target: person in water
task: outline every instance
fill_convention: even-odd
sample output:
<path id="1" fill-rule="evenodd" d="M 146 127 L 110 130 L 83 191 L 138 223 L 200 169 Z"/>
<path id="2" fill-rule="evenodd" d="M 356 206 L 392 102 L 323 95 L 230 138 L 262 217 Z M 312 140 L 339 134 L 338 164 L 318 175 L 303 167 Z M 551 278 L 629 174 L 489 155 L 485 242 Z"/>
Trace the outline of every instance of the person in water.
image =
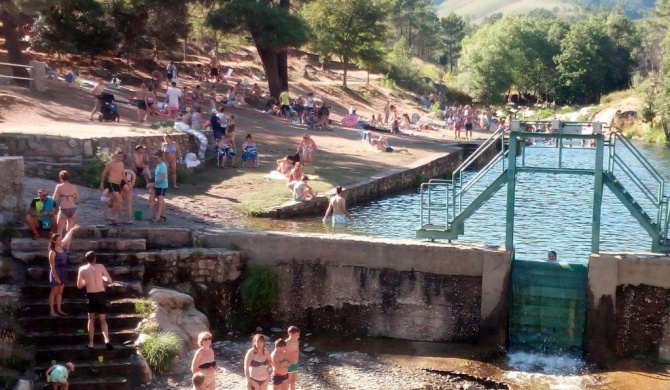
<path id="1" fill-rule="evenodd" d="M 208 390 L 212 390 L 216 389 L 216 379 L 215 381 L 216 364 L 214 351 L 211 347 L 212 343 L 212 335 L 208 332 L 201 332 L 198 336 L 198 344 L 200 347 L 195 353 L 192 361 L 191 370 L 194 375 L 201 373 L 205 377 L 204 382 L 200 388 Z"/>
<path id="2" fill-rule="evenodd" d="M 557 255 L 556 251 L 552 251 L 554 250 L 550 251 L 549 250 L 547 257 L 547 261 L 554 262 L 558 261 L 557 260 Z"/>
<path id="3" fill-rule="evenodd" d="M 342 196 L 343 190 L 341 186 L 336 186 L 336 193 L 330 200 L 329 205 L 323 218 L 323 222 L 325 223 L 328 217 L 331 212 L 333 213 L 333 219 L 332 217 L 333 224 L 342 224 L 346 223 L 347 218 L 353 220 L 351 214 L 347 211 L 346 204 L 346 200 Z"/>

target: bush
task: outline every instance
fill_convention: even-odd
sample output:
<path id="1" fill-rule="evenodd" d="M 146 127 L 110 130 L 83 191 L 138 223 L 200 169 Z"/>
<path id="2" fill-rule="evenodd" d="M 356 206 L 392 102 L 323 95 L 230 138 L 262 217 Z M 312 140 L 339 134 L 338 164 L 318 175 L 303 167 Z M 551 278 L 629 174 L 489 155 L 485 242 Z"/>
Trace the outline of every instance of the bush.
<path id="1" fill-rule="evenodd" d="M 81 167 L 77 167 L 73 169 L 70 176 L 73 183 L 83 185 L 90 188 L 95 188 L 99 186 L 100 182 L 100 176 L 105 166 L 112 158 L 112 154 L 107 150 L 98 149 L 95 157 L 84 162 Z"/>
<path id="2" fill-rule="evenodd" d="M 159 374 L 165 372 L 170 365 L 173 359 L 179 355 L 180 351 L 181 340 L 174 332 L 160 332 L 153 334 L 149 334 L 146 340 L 140 347 L 141 352 L 151 367 L 152 371 Z"/>
<path id="3" fill-rule="evenodd" d="M 143 299 L 136 301 L 134 305 L 136 313 L 141 315 L 143 318 L 147 318 L 151 316 L 154 312 L 155 311 L 152 302 L 148 299 Z"/>
<path id="4" fill-rule="evenodd" d="M 262 310 L 270 307 L 277 297 L 279 293 L 279 277 L 275 269 L 269 266 L 250 266 L 245 273 L 240 289 L 242 304 L 244 308 L 252 310 Z"/>

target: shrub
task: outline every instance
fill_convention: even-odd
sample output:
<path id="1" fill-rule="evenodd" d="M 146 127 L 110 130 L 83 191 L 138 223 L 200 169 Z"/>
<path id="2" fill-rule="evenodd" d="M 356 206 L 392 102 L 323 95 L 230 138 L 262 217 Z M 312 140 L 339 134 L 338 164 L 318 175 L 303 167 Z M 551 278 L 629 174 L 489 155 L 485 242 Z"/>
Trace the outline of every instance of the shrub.
<path id="1" fill-rule="evenodd" d="M 249 266 L 245 274 L 240 289 L 242 304 L 244 308 L 252 310 L 261 310 L 269 307 L 276 299 L 279 293 L 279 277 L 275 269 L 269 266 Z"/>
<path id="2" fill-rule="evenodd" d="M 144 318 L 148 318 L 155 312 L 153 304 L 149 299 L 142 299 L 137 301 L 136 301 L 134 305 L 136 313 L 141 315 Z"/>
<path id="3" fill-rule="evenodd" d="M 165 372 L 170 365 L 173 359 L 179 355 L 180 351 L 181 339 L 174 332 L 160 332 L 153 334 L 149 334 L 146 340 L 140 347 L 142 355 L 144 356 L 154 372 L 159 374 Z"/>
<path id="4" fill-rule="evenodd" d="M 111 161 L 112 155 L 108 150 L 99 148 L 94 158 L 92 158 L 86 161 L 79 167 L 73 169 L 73 174 L 70 175 L 73 183 L 83 185 L 92 188 L 98 187 L 100 182 L 100 176 L 106 164 Z"/>
<path id="5" fill-rule="evenodd" d="M 141 333 L 148 334 L 146 335 L 151 335 L 156 334 L 160 332 L 160 328 L 157 322 L 153 320 L 147 320 L 149 321 L 144 321 L 139 325 L 138 330 Z"/>

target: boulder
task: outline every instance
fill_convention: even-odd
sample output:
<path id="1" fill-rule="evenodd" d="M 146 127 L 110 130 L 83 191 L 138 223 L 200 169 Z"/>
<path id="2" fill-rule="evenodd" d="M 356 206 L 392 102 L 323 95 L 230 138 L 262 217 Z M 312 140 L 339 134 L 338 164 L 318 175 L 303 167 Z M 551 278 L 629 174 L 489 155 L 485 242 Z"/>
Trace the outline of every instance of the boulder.
<path id="1" fill-rule="evenodd" d="M 183 341 L 184 352 L 197 348 L 197 338 L 200 332 L 209 331 L 209 323 L 207 317 L 202 313 L 195 309 L 193 299 L 191 296 L 173 290 L 162 288 L 153 288 L 149 293 L 149 299 L 156 305 L 156 312 L 152 315 L 161 330 L 175 332 Z"/>

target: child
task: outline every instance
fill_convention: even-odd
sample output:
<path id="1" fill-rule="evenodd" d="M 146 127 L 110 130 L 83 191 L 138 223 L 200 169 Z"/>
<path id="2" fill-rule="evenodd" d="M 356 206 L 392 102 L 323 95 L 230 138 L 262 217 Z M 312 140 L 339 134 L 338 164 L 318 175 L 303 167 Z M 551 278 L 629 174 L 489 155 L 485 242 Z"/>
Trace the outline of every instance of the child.
<path id="1" fill-rule="evenodd" d="M 204 384 L 205 378 L 204 374 L 203 374 L 199 372 L 194 374 L 193 374 L 192 378 L 193 390 L 205 390 Z"/>
<path id="2" fill-rule="evenodd" d="M 245 137 L 245 141 L 242 148 L 244 153 L 242 155 L 243 167 L 246 163 L 249 167 L 256 168 L 258 165 L 258 154 L 257 150 L 256 145 L 252 139 L 251 133 Z"/>
<path id="3" fill-rule="evenodd" d="M 111 198 L 109 193 L 109 189 L 105 189 L 101 196 L 100 200 L 102 204 L 103 218 L 106 222 L 108 219 L 108 210 L 110 207 Z"/>
<path id="4" fill-rule="evenodd" d="M 301 153 L 301 162 L 312 165 L 313 161 L 313 155 L 317 148 L 315 142 L 311 138 L 309 134 L 304 134 L 303 138 L 298 147 L 297 153 Z"/>
<path id="5" fill-rule="evenodd" d="M 308 178 L 307 176 L 302 176 L 301 180 L 295 182 L 293 189 L 293 200 L 297 202 L 308 201 L 318 196 L 318 193 L 314 192 L 312 188 L 307 184 Z"/>
<path id="6" fill-rule="evenodd" d="M 229 162 L 229 167 L 236 167 L 234 159 L 235 155 L 235 150 L 232 141 L 231 137 L 228 135 L 226 135 L 214 145 L 217 152 L 217 157 L 221 168 L 225 167 L 226 162 Z"/>
<path id="7" fill-rule="evenodd" d="M 53 383 L 53 390 L 68 390 L 69 386 L 68 379 L 69 374 L 74 371 L 74 366 L 70 361 L 63 366 L 57 364 L 52 366 L 46 371 L 47 381 Z"/>
<path id="8" fill-rule="evenodd" d="M 296 388 L 297 375 L 299 370 L 299 357 L 300 347 L 299 343 L 300 331 L 296 326 L 290 326 L 288 329 L 288 337 L 286 340 L 286 352 L 288 360 L 290 364 L 287 369 L 289 378 L 288 377 L 289 387 L 290 390 L 295 390 Z"/>
<path id="9" fill-rule="evenodd" d="M 289 363 L 286 351 L 286 341 L 281 339 L 275 340 L 275 348 L 271 355 L 271 361 L 273 369 L 273 374 L 272 378 L 273 384 L 272 390 L 287 390 L 289 385 L 288 378 L 288 371 Z"/>

